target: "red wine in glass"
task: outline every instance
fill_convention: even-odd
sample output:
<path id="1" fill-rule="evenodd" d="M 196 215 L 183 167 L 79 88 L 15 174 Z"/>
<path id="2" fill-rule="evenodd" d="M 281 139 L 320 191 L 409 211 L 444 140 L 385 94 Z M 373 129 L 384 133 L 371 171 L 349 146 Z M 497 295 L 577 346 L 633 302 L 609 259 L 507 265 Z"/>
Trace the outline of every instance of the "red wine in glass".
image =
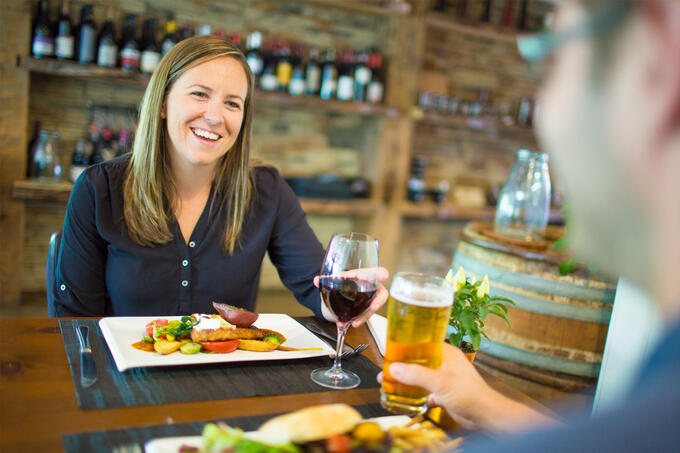
<path id="1" fill-rule="evenodd" d="M 380 288 L 375 271 L 379 267 L 378 240 L 364 233 L 351 232 L 347 233 L 335 234 L 330 241 L 321 269 L 319 281 L 320 292 L 323 303 L 336 318 L 337 338 L 334 363 L 332 367 L 315 369 L 311 374 L 311 379 L 318 384 L 331 389 L 348 389 L 357 387 L 361 381 L 358 375 L 342 368 L 341 353 L 345 335 L 353 320 L 366 311 Z"/>
<path id="2" fill-rule="evenodd" d="M 349 322 L 364 312 L 368 307 L 378 289 L 377 283 L 355 278 L 349 278 L 338 276 L 321 276 L 319 284 L 322 298 L 327 307 L 334 313 L 340 322 Z"/>

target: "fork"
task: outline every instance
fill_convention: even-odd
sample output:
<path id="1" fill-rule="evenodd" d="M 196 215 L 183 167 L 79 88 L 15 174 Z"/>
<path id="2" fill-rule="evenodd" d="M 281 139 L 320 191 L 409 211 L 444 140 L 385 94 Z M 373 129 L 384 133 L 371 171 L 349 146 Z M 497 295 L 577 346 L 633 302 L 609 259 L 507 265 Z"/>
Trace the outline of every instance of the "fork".
<path id="1" fill-rule="evenodd" d="M 324 337 L 332 342 L 332 346 L 336 346 L 335 345 L 337 341 L 337 337 L 314 323 L 311 322 L 307 324 L 306 323 L 306 327 L 313 332 Z M 341 358 L 351 357 L 364 351 L 370 344 L 359 344 L 358 346 L 354 347 L 344 342 L 344 350 L 341 354 Z M 330 356 L 334 358 L 335 353 L 331 353 Z"/>

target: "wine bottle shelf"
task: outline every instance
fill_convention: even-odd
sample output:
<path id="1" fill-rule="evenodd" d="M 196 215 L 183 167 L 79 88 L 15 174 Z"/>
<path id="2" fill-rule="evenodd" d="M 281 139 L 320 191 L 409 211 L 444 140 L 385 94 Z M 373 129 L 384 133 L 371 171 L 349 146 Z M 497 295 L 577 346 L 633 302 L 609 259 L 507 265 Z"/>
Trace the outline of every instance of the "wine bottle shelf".
<path id="1" fill-rule="evenodd" d="M 104 68 L 91 64 L 79 64 L 75 62 L 54 59 L 27 57 L 19 56 L 18 61 L 18 66 L 31 72 L 66 77 L 97 78 L 124 83 L 129 83 L 143 87 L 149 82 L 149 75 L 125 71 L 115 68 Z M 336 113 L 394 117 L 399 115 L 398 109 L 380 104 L 375 104 L 334 100 L 325 100 L 311 96 L 291 96 L 285 93 L 264 91 L 257 89 L 256 94 L 256 101 L 276 105 L 307 109 L 316 109 Z"/>
<path id="2" fill-rule="evenodd" d="M 519 33 L 516 30 L 508 29 L 482 23 L 469 24 L 459 22 L 449 16 L 439 13 L 430 12 L 425 18 L 425 22 L 426 26 L 433 29 L 437 29 L 470 35 L 475 37 L 514 43 Z"/>
<path id="3" fill-rule="evenodd" d="M 377 201 L 369 199 L 353 199 L 349 200 L 327 199 L 308 199 L 302 198 L 300 201 L 304 211 L 309 214 L 367 216 L 375 214 L 377 210 L 381 207 L 381 203 Z M 73 186 L 70 182 L 54 183 L 50 183 L 31 180 L 15 181 L 13 185 L 12 196 L 16 199 L 35 201 L 64 202 L 68 201 Z"/>
<path id="4" fill-rule="evenodd" d="M 460 128 L 464 128 L 481 132 L 493 134 L 502 133 L 522 136 L 522 138 L 535 142 L 534 130 L 530 127 L 517 125 L 508 125 L 495 118 L 477 118 L 443 114 L 432 112 L 424 112 L 418 107 L 413 107 L 413 116 L 418 123 L 428 125 L 439 127 Z"/>

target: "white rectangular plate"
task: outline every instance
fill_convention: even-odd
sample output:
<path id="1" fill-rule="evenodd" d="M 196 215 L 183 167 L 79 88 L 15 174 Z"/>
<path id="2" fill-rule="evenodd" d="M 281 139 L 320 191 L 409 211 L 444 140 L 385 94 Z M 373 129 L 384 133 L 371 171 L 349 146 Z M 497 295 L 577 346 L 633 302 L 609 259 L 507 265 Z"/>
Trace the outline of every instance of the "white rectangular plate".
<path id="1" fill-rule="evenodd" d="M 180 320 L 182 316 L 124 317 L 108 317 L 100 320 L 99 325 L 105 340 L 113 356 L 117 369 L 121 372 L 130 368 L 145 367 L 189 365 L 234 362 L 298 359 L 330 355 L 334 351 L 328 344 L 321 340 L 288 315 L 282 314 L 260 314 L 254 326 L 265 329 L 275 330 L 283 334 L 286 338 L 284 346 L 295 348 L 322 348 L 315 351 L 283 351 L 277 350 L 265 352 L 258 352 L 239 350 L 225 354 L 212 354 L 200 353 L 189 355 L 182 354 L 178 352 L 166 355 L 143 351 L 133 348 L 131 344 L 140 341 L 144 335 L 146 323 L 156 319 Z"/>
<path id="2" fill-rule="evenodd" d="M 177 453 L 182 445 L 200 448 L 203 444 L 201 436 L 182 436 L 180 437 L 172 437 L 153 439 L 147 442 L 144 447 L 145 453 Z M 377 422 L 384 431 L 393 426 L 402 426 L 406 424 L 410 421 L 410 417 L 403 415 L 396 415 L 374 418 L 369 420 Z M 258 439 L 254 432 L 250 432 L 245 435 L 251 434 L 248 437 L 254 438 L 265 443 L 267 439 Z"/>

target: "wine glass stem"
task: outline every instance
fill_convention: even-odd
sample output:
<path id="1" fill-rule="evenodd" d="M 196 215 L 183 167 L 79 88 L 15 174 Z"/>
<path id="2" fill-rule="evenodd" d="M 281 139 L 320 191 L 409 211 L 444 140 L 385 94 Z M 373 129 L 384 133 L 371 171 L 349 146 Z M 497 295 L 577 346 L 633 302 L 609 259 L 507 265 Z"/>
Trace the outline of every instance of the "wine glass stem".
<path id="1" fill-rule="evenodd" d="M 334 359 L 334 363 L 332 369 L 334 371 L 340 371 L 342 367 L 341 362 L 341 356 L 344 343 L 345 336 L 347 331 L 350 326 L 350 322 L 340 322 L 336 322 L 337 330 L 337 335 L 336 354 Z"/>

